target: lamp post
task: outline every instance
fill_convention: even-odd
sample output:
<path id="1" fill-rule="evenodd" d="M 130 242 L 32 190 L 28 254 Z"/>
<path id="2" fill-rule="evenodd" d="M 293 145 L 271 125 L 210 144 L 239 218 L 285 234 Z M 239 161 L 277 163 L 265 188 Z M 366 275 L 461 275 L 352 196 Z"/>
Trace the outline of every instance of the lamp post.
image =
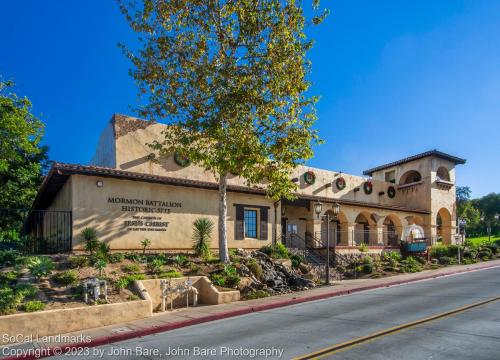
<path id="1" fill-rule="evenodd" d="M 325 273 L 326 277 L 325 284 L 330 286 L 330 226 L 329 228 L 330 220 L 330 212 L 325 213 L 327 214 L 321 216 L 326 218 L 327 230 L 327 242 L 326 246 L 327 250 L 326 263 L 326 269 Z M 316 214 L 320 219 L 320 215 L 323 209 L 323 205 L 320 201 L 314 204 L 314 209 Z M 332 211 L 335 218 L 337 218 L 340 211 L 340 205 L 337 203 L 335 203 L 332 208 Z M 335 249 L 336 243 L 334 240 L 334 265 L 335 263 Z"/>

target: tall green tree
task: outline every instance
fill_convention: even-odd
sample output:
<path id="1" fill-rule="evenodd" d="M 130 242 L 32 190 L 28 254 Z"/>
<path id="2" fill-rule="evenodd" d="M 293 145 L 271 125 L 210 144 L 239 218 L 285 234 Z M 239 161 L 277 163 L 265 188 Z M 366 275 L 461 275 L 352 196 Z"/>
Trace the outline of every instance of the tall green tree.
<path id="1" fill-rule="evenodd" d="M 47 147 L 41 145 L 44 127 L 43 123 L 31 112 L 31 102 L 25 97 L 18 97 L 13 91 L 14 84 L 9 81 L 0 81 L 0 209 L 17 209 L 30 208 L 43 178 L 43 173 L 47 165 Z M 18 230 L 22 217 L 19 213 L 14 212 L 4 215 L 0 221 L 0 230 Z"/>
<path id="2" fill-rule="evenodd" d="M 264 183 L 268 194 L 272 199 L 291 198 L 296 186 L 290 179 L 290 174 L 296 166 L 312 156 L 312 146 L 319 141 L 318 134 L 312 127 L 316 118 L 315 104 L 318 99 L 307 92 L 310 86 L 307 75 L 311 67 L 306 55 L 312 44 L 303 31 L 308 24 L 320 24 L 328 14 L 327 9 L 320 12 L 318 0 L 313 0 L 313 10 L 311 18 L 306 16 L 300 2 L 295 0 L 146 0 L 142 1 L 120 0 L 119 4 L 132 29 L 138 33 L 141 46 L 136 52 L 123 46 L 124 51 L 133 63 L 132 75 L 145 99 L 145 105 L 139 109 L 140 115 L 152 120 L 163 121 L 170 125 L 163 133 L 162 140 L 150 145 L 162 157 L 177 152 L 215 175 L 219 184 L 219 219 L 218 224 L 219 254 L 221 261 L 229 262 L 226 228 L 227 206 L 226 192 L 228 173 L 239 174 L 250 185 Z"/>

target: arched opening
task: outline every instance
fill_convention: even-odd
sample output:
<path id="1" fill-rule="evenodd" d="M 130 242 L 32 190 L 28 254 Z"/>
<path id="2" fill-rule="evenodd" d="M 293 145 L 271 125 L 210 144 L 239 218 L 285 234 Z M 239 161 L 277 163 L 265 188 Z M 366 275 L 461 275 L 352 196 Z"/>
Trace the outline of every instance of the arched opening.
<path id="1" fill-rule="evenodd" d="M 402 240 L 406 242 L 412 242 L 416 240 L 420 240 L 425 239 L 425 234 L 424 229 L 419 225 L 413 224 L 408 226 L 407 226 L 404 231 L 402 236 Z"/>
<path id="2" fill-rule="evenodd" d="M 384 243 L 388 246 L 398 246 L 400 242 L 402 230 L 402 226 L 401 222 L 397 216 L 390 214 L 385 219 L 383 223 L 383 235 Z"/>
<path id="3" fill-rule="evenodd" d="M 439 242 L 439 238 L 445 244 L 451 244 L 451 232 L 452 226 L 451 215 L 449 211 L 445 208 L 441 208 L 438 212 L 436 216 L 436 234 Z"/>
<path id="4" fill-rule="evenodd" d="M 321 237 L 320 235 L 322 245 L 326 247 L 327 241 L 327 235 L 329 232 L 330 238 L 330 243 L 331 247 L 335 242 L 336 245 L 347 246 L 348 244 L 348 237 L 347 232 L 348 230 L 347 219 L 344 213 L 341 210 L 337 218 L 330 209 L 324 213 L 330 215 L 329 231 L 327 231 L 327 218 L 323 216 L 323 220 L 321 226 Z"/>
<path id="5" fill-rule="evenodd" d="M 368 245 L 373 244 L 374 246 L 377 242 L 377 234 L 376 229 L 374 229 L 375 222 L 371 214 L 365 212 L 361 212 L 356 218 L 355 222 L 354 235 L 354 240 L 357 247 L 363 243 Z"/>
<path id="6" fill-rule="evenodd" d="M 439 167 L 436 174 L 438 180 L 448 181 L 452 181 L 450 179 L 449 171 L 446 168 L 442 166 L 443 167 Z"/>
<path id="7" fill-rule="evenodd" d="M 400 185 L 404 185 L 413 183 L 418 182 L 422 180 L 422 176 L 421 175 L 418 171 L 414 170 L 410 170 L 402 175 L 399 182 Z"/>

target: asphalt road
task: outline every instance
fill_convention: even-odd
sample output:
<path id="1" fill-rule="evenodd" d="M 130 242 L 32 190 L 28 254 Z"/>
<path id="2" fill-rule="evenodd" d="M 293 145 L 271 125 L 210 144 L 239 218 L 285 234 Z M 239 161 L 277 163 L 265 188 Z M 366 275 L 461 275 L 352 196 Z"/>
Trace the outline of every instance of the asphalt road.
<path id="1" fill-rule="evenodd" d="M 289 359 L 306 355 L 335 345 L 380 331 L 489 299 L 500 297 L 500 269 L 496 268 L 417 283 L 291 306 L 180 329 L 95 348 L 78 356 L 61 356 L 57 358 L 114 359 L 154 358 L 183 359 L 274 359 L 278 358 Z M 362 343 L 325 356 L 334 359 L 500 359 L 500 301 L 493 302 Z"/>

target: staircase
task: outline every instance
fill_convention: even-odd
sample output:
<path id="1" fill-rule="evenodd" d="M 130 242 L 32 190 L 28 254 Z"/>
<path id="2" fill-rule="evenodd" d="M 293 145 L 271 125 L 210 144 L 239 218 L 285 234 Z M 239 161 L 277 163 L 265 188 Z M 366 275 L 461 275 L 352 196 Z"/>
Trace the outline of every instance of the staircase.
<path id="1" fill-rule="evenodd" d="M 308 233 L 306 235 L 306 240 L 297 234 L 292 233 L 282 237 L 282 242 L 288 248 L 297 250 L 301 252 L 306 260 L 309 264 L 318 266 L 325 265 L 327 260 L 326 257 L 326 246 L 322 245 L 320 240 L 313 235 Z M 338 260 L 344 260 L 344 256 L 331 248 L 330 249 L 330 266 L 334 267 Z"/>

